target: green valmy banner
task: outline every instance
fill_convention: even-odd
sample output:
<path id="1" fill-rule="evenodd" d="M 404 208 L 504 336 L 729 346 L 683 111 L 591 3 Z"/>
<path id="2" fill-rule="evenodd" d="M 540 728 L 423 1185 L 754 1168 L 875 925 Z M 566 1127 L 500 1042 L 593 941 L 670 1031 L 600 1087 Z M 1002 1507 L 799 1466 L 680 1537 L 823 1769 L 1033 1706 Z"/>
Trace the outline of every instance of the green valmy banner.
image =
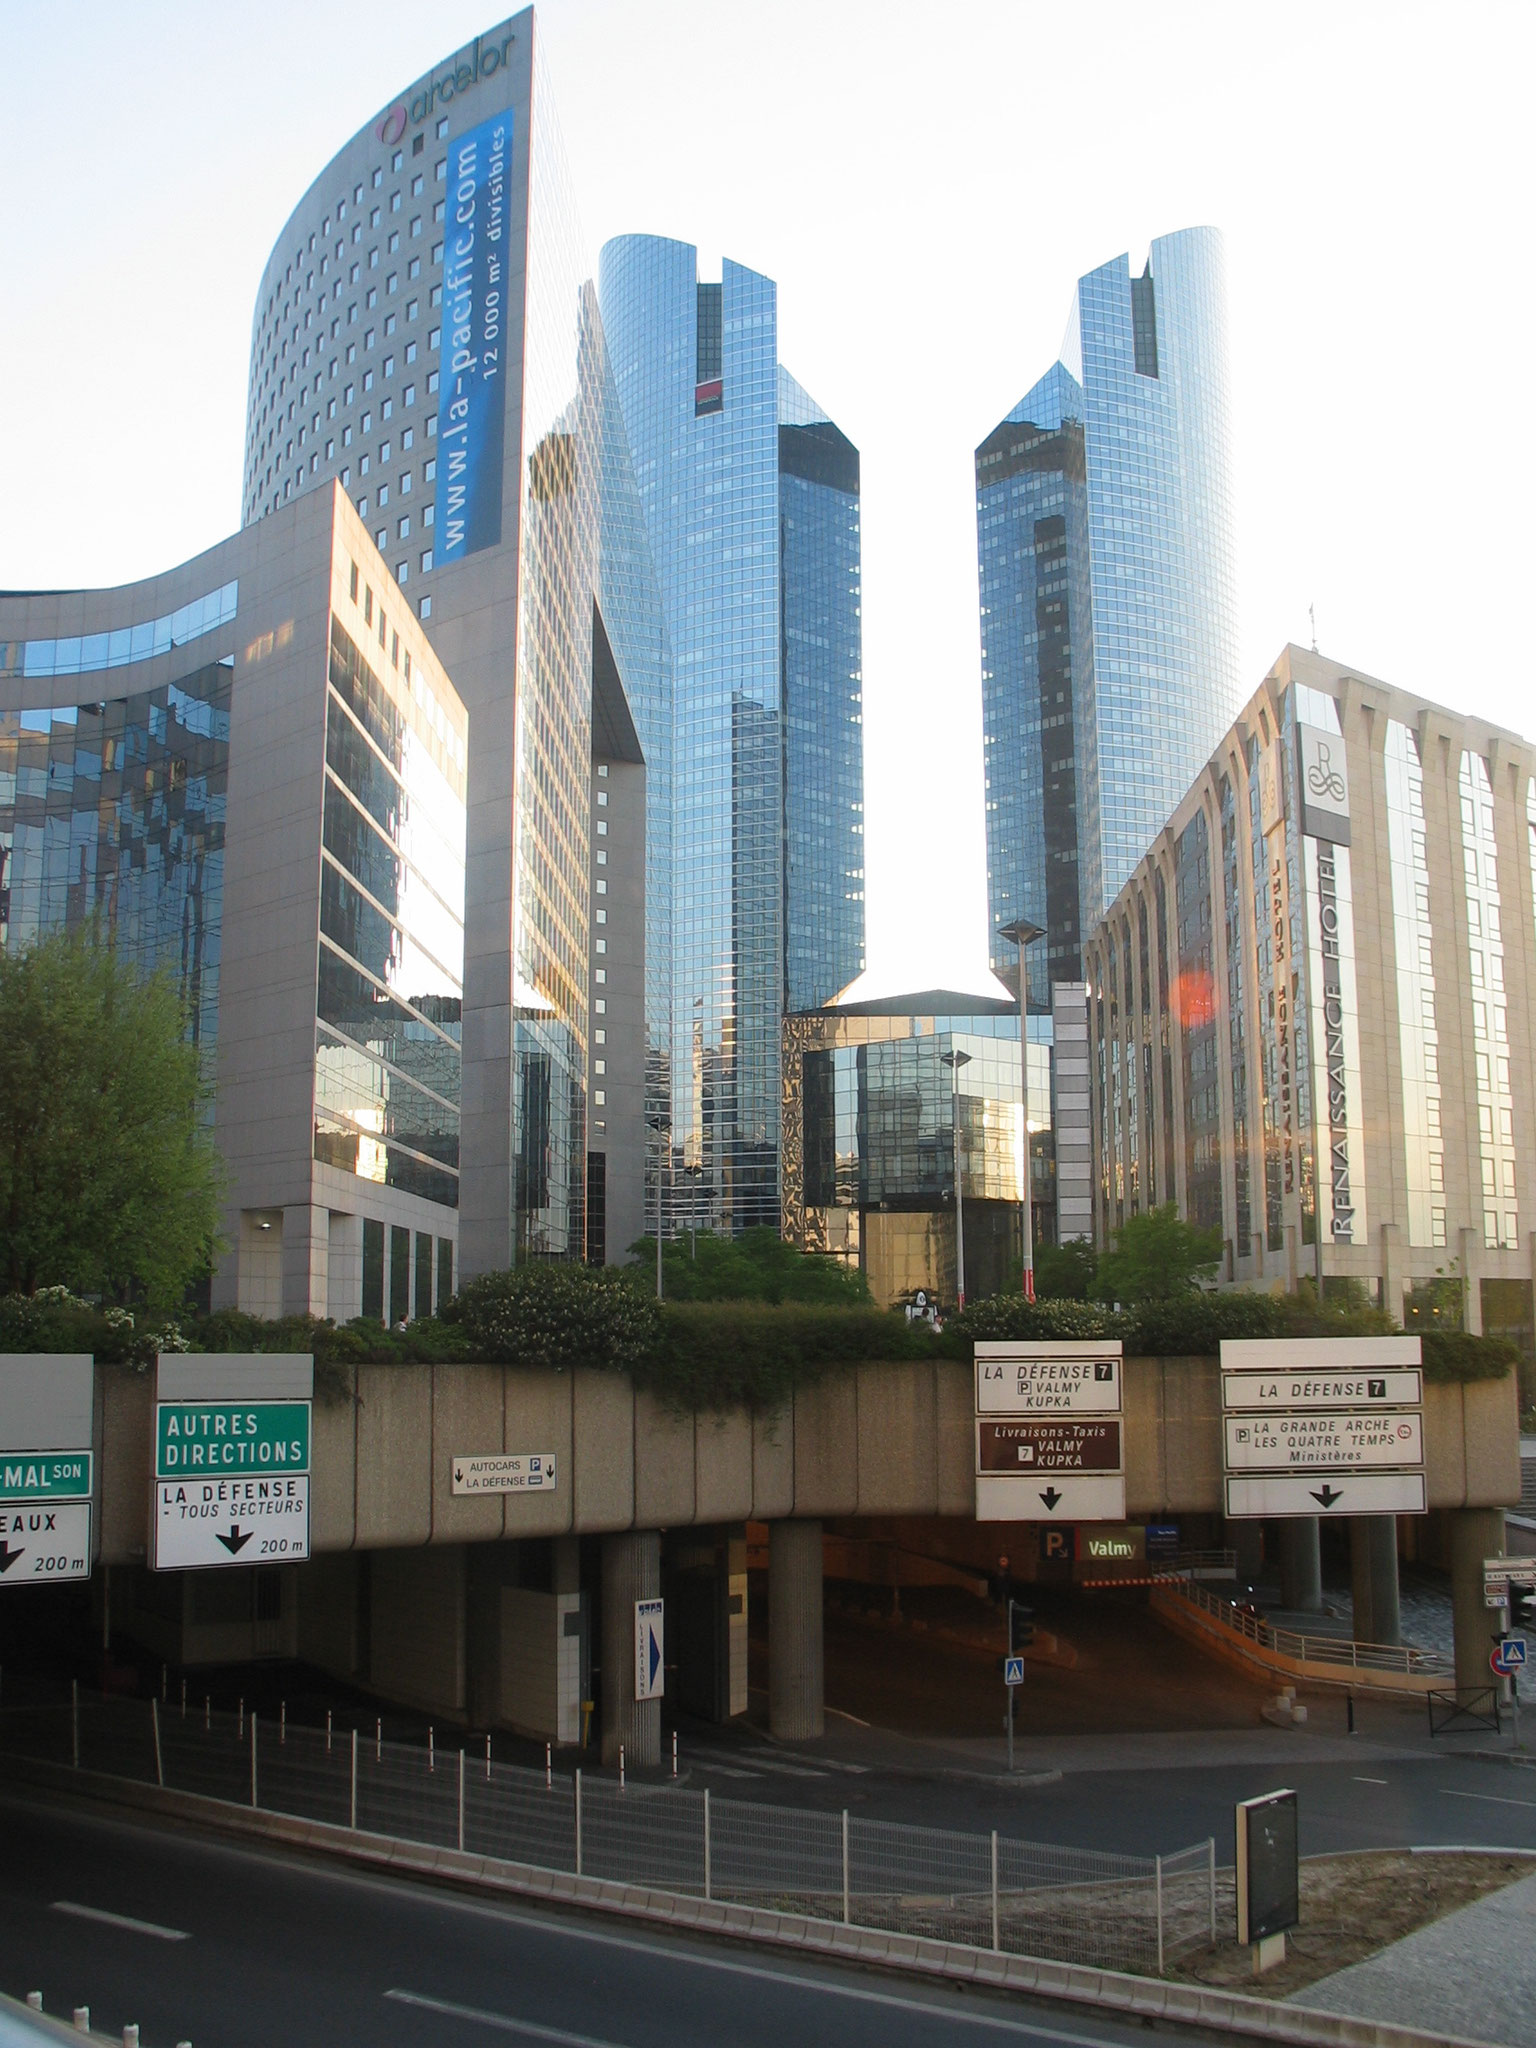
<path id="1" fill-rule="evenodd" d="M 310 1463 L 311 1403 L 304 1401 L 253 1401 L 231 1402 L 189 1401 L 157 1404 L 156 1475 L 161 1479 L 249 1474 L 306 1473 Z"/>

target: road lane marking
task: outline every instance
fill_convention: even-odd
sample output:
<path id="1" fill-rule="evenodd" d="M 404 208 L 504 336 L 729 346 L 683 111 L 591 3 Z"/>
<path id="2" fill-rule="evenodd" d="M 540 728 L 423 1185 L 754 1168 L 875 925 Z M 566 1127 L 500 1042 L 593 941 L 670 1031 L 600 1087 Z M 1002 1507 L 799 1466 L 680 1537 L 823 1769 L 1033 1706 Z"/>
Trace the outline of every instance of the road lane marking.
<path id="1" fill-rule="evenodd" d="M 964 2007 L 953 2001 L 957 1987 L 936 1983 L 929 1998 L 885 1992 L 837 1979 L 831 1973 L 851 1961 L 832 1954 L 814 1957 L 829 1973 L 822 1977 L 788 1967 L 772 1968 L 728 1956 L 705 1953 L 691 1945 L 697 1931 L 658 1925 L 647 1939 L 611 1933 L 563 1917 L 559 1910 L 479 1901 L 447 1894 L 402 1873 L 387 1877 L 310 1861 L 265 1845 L 238 1848 L 223 1840 L 201 1845 L 222 1862 L 259 1865 L 303 1885 L 377 1894 L 397 1902 L 406 1897 L 423 1916 L 465 1917 L 528 1929 L 544 1937 L 602 1947 L 643 1958 L 851 2002 L 945 2020 L 953 2026 L 975 2028 L 1078 2048 L 1126 2048 L 1125 2036 L 1115 2039 L 1067 2024 L 1043 2025 Z M 99 1815 L 69 1815 L 95 1833 L 166 1839 L 166 1830 L 134 1822 L 103 1820 Z M 0 1806 L 22 1806 L 56 1822 L 58 1810 L 20 1799 L 7 1787 L 0 1795 Z M 174 1846 L 184 1851 L 187 1844 L 172 1837 Z M 1050 1997 L 1049 1990 L 1026 1995 Z"/>
<path id="2" fill-rule="evenodd" d="M 1495 1795 L 1480 1794 L 1448 1788 L 1439 1788 L 1445 1796 L 1458 1797 L 1488 1803 L 1525 1808 L 1536 1808 L 1536 1801 L 1502 1797 Z"/>
<path id="3" fill-rule="evenodd" d="M 466 2006 L 393 1987 L 383 1994 L 384 1998 L 415 2008 L 555 2044 L 560 2048 L 618 2048 L 618 2044 L 562 2029 L 549 2027 L 482 2009 Z"/>
<path id="4" fill-rule="evenodd" d="M 1382 1779 L 1371 1777 L 1356 1775 L 1353 1781 L 1379 1786 L 1387 1786 L 1389 1781 Z"/>
<path id="5" fill-rule="evenodd" d="M 52 1902 L 51 1910 L 64 1914 L 169 1942 L 183 1941 L 191 1938 L 188 1932 L 74 1902 L 60 1900 Z"/>

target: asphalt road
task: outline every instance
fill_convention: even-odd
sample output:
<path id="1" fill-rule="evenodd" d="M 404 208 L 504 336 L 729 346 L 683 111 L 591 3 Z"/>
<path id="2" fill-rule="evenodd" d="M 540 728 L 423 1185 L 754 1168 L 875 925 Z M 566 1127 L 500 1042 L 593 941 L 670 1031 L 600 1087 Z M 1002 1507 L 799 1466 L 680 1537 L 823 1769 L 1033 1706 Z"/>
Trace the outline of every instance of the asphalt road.
<path id="1" fill-rule="evenodd" d="M 892 1975 L 824 1967 L 732 1944 L 680 1940 L 616 1919 L 487 1904 L 412 1883 L 360 1876 L 159 1826 L 0 1796 L 0 1987 L 17 1997 L 39 1988 L 51 2014 L 88 2003 L 94 2028 L 112 2032 L 137 2022 L 145 2048 L 189 2040 L 195 2048 L 471 2048 L 501 2040 L 573 2048 L 825 2048 L 1049 2048 L 1133 2048 L 1145 2031 L 1035 2001 L 932 1990 Z M 1168 2033 L 1162 2039 L 1209 2043 L 1214 2036 Z"/>

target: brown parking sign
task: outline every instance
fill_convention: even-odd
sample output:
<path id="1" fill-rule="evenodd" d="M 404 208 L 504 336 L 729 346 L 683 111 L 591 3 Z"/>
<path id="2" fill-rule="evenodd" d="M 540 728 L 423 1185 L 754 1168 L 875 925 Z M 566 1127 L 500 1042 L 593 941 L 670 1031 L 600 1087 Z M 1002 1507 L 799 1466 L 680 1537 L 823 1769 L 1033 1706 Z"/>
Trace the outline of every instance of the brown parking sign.
<path id="1" fill-rule="evenodd" d="M 978 1423 L 978 1473 L 1024 1475 L 1077 1472 L 1119 1472 L 1122 1467 L 1120 1418 L 1062 1418 L 1009 1420 L 982 1419 Z"/>

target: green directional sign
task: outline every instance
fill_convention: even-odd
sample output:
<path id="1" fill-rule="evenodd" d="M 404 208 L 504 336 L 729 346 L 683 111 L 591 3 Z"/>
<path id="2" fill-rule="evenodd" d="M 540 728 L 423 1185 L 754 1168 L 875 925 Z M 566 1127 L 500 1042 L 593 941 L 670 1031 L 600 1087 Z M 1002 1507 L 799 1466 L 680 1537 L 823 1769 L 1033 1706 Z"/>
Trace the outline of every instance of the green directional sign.
<path id="1" fill-rule="evenodd" d="M 157 1406 L 156 1441 L 156 1476 L 162 1479 L 298 1474 L 309 1471 L 311 1440 L 311 1403 L 291 1400 L 233 1402 L 207 1401 L 160 1402 Z"/>
<path id="2" fill-rule="evenodd" d="M 93 1453 L 89 1451 L 52 1452 L 50 1451 L 0 1452 L 0 1502 L 89 1498 L 93 1490 Z"/>

